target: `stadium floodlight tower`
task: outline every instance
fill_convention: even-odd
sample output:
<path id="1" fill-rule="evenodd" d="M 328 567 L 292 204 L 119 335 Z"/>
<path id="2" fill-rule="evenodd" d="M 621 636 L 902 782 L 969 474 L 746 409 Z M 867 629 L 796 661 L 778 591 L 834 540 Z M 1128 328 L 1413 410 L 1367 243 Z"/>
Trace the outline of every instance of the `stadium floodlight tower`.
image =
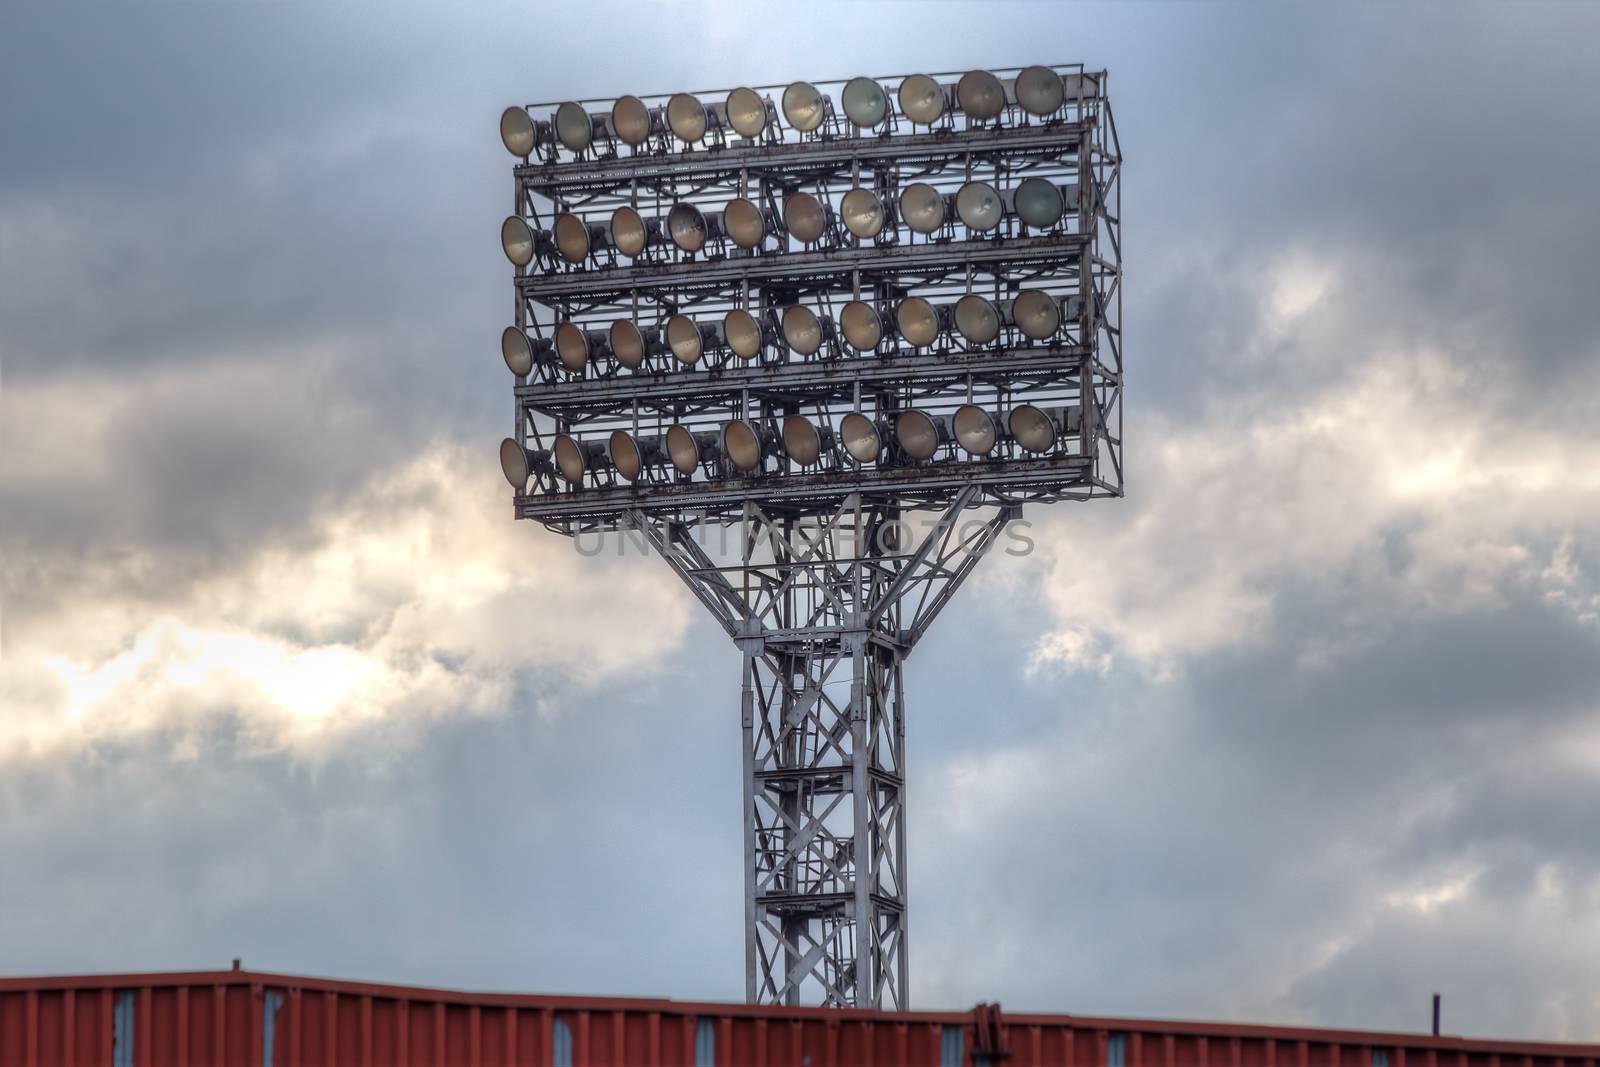
<path id="1" fill-rule="evenodd" d="M 516 164 L 514 212 L 502 224 L 502 247 L 515 268 L 515 321 L 503 334 L 503 356 L 515 379 L 515 431 L 500 447 L 517 514 L 570 537 L 598 530 L 644 536 L 742 649 L 746 999 L 759 1003 L 908 1007 L 903 660 L 1023 504 L 1121 495 L 1120 153 L 1103 71 L 1051 65 L 509 107 L 499 131 Z"/>

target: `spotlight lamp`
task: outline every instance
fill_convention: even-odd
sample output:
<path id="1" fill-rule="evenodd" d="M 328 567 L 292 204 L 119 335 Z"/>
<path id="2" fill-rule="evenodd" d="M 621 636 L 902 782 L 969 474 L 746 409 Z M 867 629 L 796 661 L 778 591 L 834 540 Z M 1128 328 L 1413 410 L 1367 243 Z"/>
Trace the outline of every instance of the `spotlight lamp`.
<path id="1" fill-rule="evenodd" d="M 863 464 L 876 462 L 882 452 L 883 435 L 876 422 L 859 412 L 851 412 L 844 417 L 840 424 L 840 436 L 846 452 L 857 462 Z"/>
<path id="2" fill-rule="evenodd" d="M 1031 340 L 1041 341 L 1051 339 L 1059 328 L 1061 320 L 1060 308 L 1054 298 L 1041 290 L 1024 290 L 1017 295 L 1011 306 L 1012 319 L 1020 332 Z"/>
<path id="3" fill-rule="evenodd" d="M 759 357 L 766 339 L 761 325 L 754 316 L 744 309 L 735 308 L 726 314 L 723 321 L 724 336 L 730 348 L 736 356 L 747 360 Z"/>
<path id="4" fill-rule="evenodd" d="M 1047 117 L 1058 111 L 1064 102 L 1065 92 L 1061 76 L 1045 66 L 1029 66 L 1021 71 L 1015 80 L 1014 89 L 1017 101 L 1024 111 L 1038 117 Z"/>
<path id="5" fill-rule="evenodd" d="M 593 120 L 587 111 L 577 103 L 568 101 L 559 105 L 555 114 L 554 123 L 556 135 L 561 144 L 574 153 L 580 153 L 591 145 L 593 137 Z"/>
<path id="6" fill-rule="evenodd" d="M 846 342 L 858 352 L 874 351 L 882 338 L 883 328 L 879 314 L 872 305 L 856 299 L 845 305 L 840 313 L 840 326 Z"/>
<path id="7" fill-rule="evenodd" d="M 500 448 L 500 461 L 503 474 L 507 481 L 518 494 L 522 493 L 534 471 L 543 469 L 549 457 L 549 452 L 530 450 L 513 438 L 507 438 L 502 441 Z"/>
<path id="8" fill-rule="evenodd" d="M 524 330 L 514 325 L 504 329 L 502 335 L 502 354 L 508 368 L 517 377 L 524 377 L 531 373 L 540 355 L 549 352 L 552 343 L 546 338 L 533 339 L 528 337 Z"/>
<path id="9" fill-rule="evenodd" d="M 722 432 L 722 450 L 734 467 L 740 472 L 751 473 L 759 471 L 770 444 L 765 435 L 757 425 L 744 419 L 734 419 L 724 424 Z"/>
<path id="10" fill-rule="evenodd" d="M 610 220 L 609 233 L 611 244 L 623 255 L 631 259 L 639 257 L 659 234 L 659 222 L 655 219 L 646 219 L 632 206 L 621 206 L 614 211 Z"/>
<path id="11" fill-rule="evenodd" d="M 648 337 L 631 319 L 617 319 L 610 325 L 607 336 L 611 352 L 619 364 L 631 370 L 637 370 L 643 363 L 649 350 Z"/>
<path id="12" fill-rule="evenodd" d="M 538 236 L 525 219 L 519 216 L 508 216 L 502 224 L 501 237 L 503 251 L 510 262 L 517 267 L 526 267 L 534 260 L 539 245 Z"/>
<path id="13" fill-rule="evenodd" d="M 572 485 L 580 485 L 588 471 L 604 466 L 606 462 L 606 445 L 598 441 L 582 441 L 568 434 L 559 434 L 554 438 L 553 451 L 557 471 L 564 481 Z"/>
<path id="14" fill-rule="evenodd" d="M 567 263 L 582 264 L 596 248 L 604 244 L 607 228 L 603 225 L 586 223 L 575 214 L 563 213 L 556 218 L 553 228 L 553 235 L 558 253 Z"/>
<path id="15" fill-rule="evenodd" d="M 739 197 L 730 201 L 724 208 L 723 217 L 724 226 L 730 239 L 740 248 L 753 249 L 759 246 L 769 231 L 769 224 L 766 212 L 750 199 Z"/>
<path id="16" fill-rule="evenodd" d="M 856 126 L 865 130 L 875 129 L 887 119 L 889 112 L 889 103 L 887 95 L 882 87 L 875 79 L 867 77 L 855 77 L 847 83 L 841 93 L 841 102 L 847 118 Z"/>
<path id="17" fill-rule="evenodd" d="M 936 341 L 941 331 L 942 323 L 939 310 L 923 297 L 910 297 L 901 301 L 896 310 L 896 320 L 898 331 L 908 344 L 918 348 L 932 346 Z"/>
<path id="18" fill-rule="evenodd" d="M 876 237 L 882 230 L 886 220 L 882 201 L 874 191 L 862 187 L 855 187 L 848 191 L 841 200 L 841 214 L 846 229 L 855 237 L 865 240 Z"/>
<path id="19" fill-rule="evenodd" d="M 623 430 L 617 430 L 610 435 L 608 446 L 612 466 L 625 481 L 634 482 L 639 480 L 648 464 L 660 461 L 661 456 L 661 445 L 658 437 L 637 437 Z"/>
<path id="20" fill-rule="evenodd" d="M 972 231 L 985 232 L 995 229 L 1001 221 L 1004 211 L 1003 201 L 998 191 L 990 184 L 980 181 L 969 181 L 962 185 L 956 196 L 956 210 L 961 221 Z"/>
<path id="21" fill-rule="evenodd" d="M 506 148 L 512 155 L 525 159 L 533 152 L 539 140 L 539 131 L 536 124 L 523 107 L 507 107 L 501 116 L 499 127 L 502 141 Z"/>
<path id="22" fill-rule="evenodd" d="M 782 107 L 785 119 L 792 128 L 801 133 L 813 132 L 821 126 L 825 118 L 828 104 L 827 97 L 809 82 L 799 81 L 789 85 L 782 95 Z"/>
<path id="23" fill-rule="evenodd" d="M 831 447 L 831 431 L 819 427 L 806 417 L 797 414 L 788 416 L 783 420 L 781 437 L 784 451 L 793 461 L 802 466 L 812 466 L 819 462 L 824 451 Z"/>
<path id="24" fill-rule="evenodd" d="M 1059 222 L 1065 210 L 1065 202 L 1060 189 L 1054 184 L 1043 178 L 1033 177 L 1024 180 L 1011 192 L 1015 213 L 1025 225 L 1037 229 L 1049 229 Z"/>
<path id="25" fill-rule="evenodd" d="M 719 216 L 705 214 L 692 204 L 680 202 L 671 209 L 667 217 L 667 231 L 673 243 L 683 251 L 692 253 L 704 247 L 708 239 L 717 236 Z"/>
<path id="26" fill-rule="evenodd" d="M 998 78 L 987 70 L 972 70 L 962 76 L 957 85 L 956 96 L 961 110 L 971 118 L 984 121 L 998 117 L 1005 108 L 1005 90 Z"/>
<path id="27" fill-rule="evenodd" d="M 813 195 L 803 192 L 794 192 L 785 198 L 783 206 L 784 224 L 789 233 L 804 244 L 812 244 L 824 236 L 828 223 L 827 212 L 823 204 Z"/>
<path id="28" fill-rule="evenodd" d="M 742 138 L 756 138 L 766 129 L 769 119 L 767 102 L 758 94 L 747 86 L 734 89 L 728 94 L 725 105 L 725 111 L 729 124 Z"/>
<path id="29" fill-rule="evenodd" d="M 928 183 L 915 182 L 906 186 L 901 192 L 899 201 L 900 215 L 912 232 L 926 235 L 936 233 L 944 223 L 946 212 L 945 197 Z"/>
<path id="30" fill-rule="evenodd" d="M 637 147 L 645 143 L 658 124 L 655 114 L 636 96 L 624 95 L 615 102 L 611 111 L 611 128 L 617 138 L 631 147 Z"/>
<path id="31" fill-rule="evenodd" d="M 827 333 L 827 320 L 821 319 L 807 307 L 795 305 L 785 309 L 780 320 L 785 343 L 797 354 L 807 356 L 816 354 L 821 348 Z"/>
<path id="32" fill-rule="evenodd" d="M 674 135 L 687 144 L 692 145 L 700 142 L 704 136 L 707 126 L 707 114 L 704 105 L 694 96 L 683 93 L 676 93 L 670 98 L 666 110 L 668 124 Z"/>
<path id="33" fill-rule="evenodd" d="M 986 345 L 996 341 L 1001 327 L 1001 314 L 992 302 L 975 294 L 966 294 L 955 303 L 953 314 L 955 327 L 965 340 L 974 345 Z"/>
<path id="34" fill-rule="evenodd" d="M 1058 423 L 1045 410 L 1030 404 L 1023 404 L 1012 409 L 1008 417 L 1008 429 L 1011 436 L 1024 451 L 1037 454 L 1049 451 L 1054 445 L 1059 429 Z"/>
<path id="35" fill-rule="evenodd" d="M 678 473 L 686 476 L 694 474 L 700 467 L 702 461 L 712 455 L 716 447 L 718 436 L 715 432 L 694 432 L 682 425 L 672 425 L 666 435 L 666 450 L 671 464 Z"/>
<path id="36" fill-rule="evenodd" d="M 581 375 L 591 358 L 603 351 L 605 334 L 587 332 L 571 322 L 563 322 L 556 327 L 554 338 L 557 356 L 564 369 L 575 375 Z"/>
<path id="37" fill-rule="evenodd" d="M 903 79 L 897 94 L 900 110 L 914 125 L 933 125 L 944 113 L 947 101 L 944 88 L 932 78 L 924 74 L 915 74 Z"/>
<path id="38" fill-rule="evenodd" d="M 895 423 L 895 436 L 906 456 L 915 461 L 925 461 L 933 457 L 946 436 L 943 421 L 915 409 L 902 411 L 897 417 Z"/>
<path id="39" fill-rule="evenodd" d="M 698 324 L 683 314 L 676 314 L 669 318 L 666 325 L 666 337 L 668 346 L 680 363 L 686 366 L 693 366 L 698 362 L 706 347 L 717 343 L 718 330 L 714 324 Z"/>
<path id="40" fill-rule="evenodd" d="M 952 419 L 953 434 L 958 445 L 969 455 L 980 457 L 992 452 L 997 440 L 997 433 L 993 418 L 979 406 L 969 403 L 958 409 Z"/>

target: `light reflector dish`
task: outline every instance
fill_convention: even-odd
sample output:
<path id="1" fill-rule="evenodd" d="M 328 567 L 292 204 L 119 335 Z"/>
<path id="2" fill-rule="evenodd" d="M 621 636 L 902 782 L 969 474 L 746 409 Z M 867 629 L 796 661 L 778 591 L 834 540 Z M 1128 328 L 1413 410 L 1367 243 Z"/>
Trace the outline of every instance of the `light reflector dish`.
<path id="1" fill-rule="evenodd" d="M 747 311 L 736 308 L 728 312 L 724 318 L 724 335 L 731 350 L 740 358 L 751 359 L 758 357 L 762 346 L 762 337 L 760 327 L 754 317 Z"/>
<path id="2" fill-rule="evenodd" d="M 522 329 L 512 326 L 506 328 L 502 334 L 502 353 L 506 364 L 513 374 L 519 377 L 523 377 L 529 374 L 533 367 L 533 354 L 531 342 Z"/>
<path id="3" fill-rule="evenodd" d="M 589 146 L 592 140 L 593 128 L 589 114 L 583 107 L 574 102 L 565 102 L 558 106 L 555 117 L 556 135 L 562 145 L 574 152 L 581 152 Z"/>
<path id="4" fill-rule="evenodd" d="M 846 341 L 857 351 L 866 352 L 876 348 L 882 336 L 882 323 L 876 310 L 873 306 L 862 301 L 851 301 L 840 311 L 840 325 Z"/>
<path id="5" fill-rule="evenodd" d="M 782 438 L 785 451 L 789 457 L 802 466 L 815 465 L 820 459 L 822 447 L 821 435 L 816 426 L 806 417 L 799 415 L 791 415 L 785 418 L 782 428 Z"/>
<path id="6" fill-rule="evenodd" d="M 523 158 L 529 156 L 536 145 L 536 129 L 532 120 L 525 109 L 518 107 L 508 107 L 502 114 L 499 125 L 500 134 L 503 144 L 512 155 Z"/>
<path id="7" fill-rule="evenodd" d="M 867 77 L 855 77 L 847 83 L 841 93 L 842 104 L 847 117 L 855 125 L 864 129 L 872 129 L 881 124 L 887 116 L 889 107 L 887 95 L 877 80 Z"/>
<path id="8" fill-rule="evenodd" d="M 1004 88 L 996 76 L 986 70 L 972 70 L 962 76 L 957 85 L 957 99 L 962 111 L 972 118 L 986 121 L 997 117 L 1005 107 Z"/>
<path id="9" fill-rule="evenodd" d="M 674 468 L 681 474 L 691 475 L 698 469 L 700 458 L 700 445 L 694 434 L 682 425 L 674 425 L 668 429 L 666 437 L 668 456 Z"/>
<path id="10" fill-rule="evenodd" d="M 582 374 L 587 364 L 590 353 L 590 348 L 587 333 L 571 322 L 564 322 L 557 326 L 555 333 L 555 343 L 559 360 L 566 370 L 574 374 Z"/>
<path id="11" fill-rule="evenodd" d="M 622 366 L 631 369 L 637 369 L 642 365 L 646 352 L 645 340 L 640 330 L 633 321 L 626 319 L 619 319 L 612 322 L 608 332 L 608 338 L 613 355 Z"/>
<path id="12" fill-rule="evenodd" d="M 896 312 L 896 320 L 899 332 L 906 341 L 915 347 L 925 347 L 931 345 L 937 340 L 940 330 L 940 320 L 937 312 L 926 299 L 919 297 L 910 297 L 900 302 Z"/>
<path id="13" fill-rule="evenodd" d="M 969 181 L 963 185 L 957 193 L 956 202 L 957 213 L 963 223 L 972 231 L 985 232 L 994 229 L 999 225 L 1003 214 L 1003 202 L 997 190 L 989 183 L 978 181 Z"/>
<path id="14" fill-rule="evenodd" d="M 705 109 L 699 100 L 690 94 L 678 93 L 670 98 L 667 107 L 667 118 L 669 127 L 677 138 L 689 144 L 698 143 L 704 136 L 707 123 Z"/>
<path id="15" fill-rule="evenodd" d="M 679 314 L 669 318 L 666 327 L 667 342 L 675 357 L 684 365 L 691 366 L 698 362 L 703 349 L 701 333 L 696 323 L 685 315 Z"/>
<path id="16" fill-rule="evenodd" d="M 797 353 L 803 355 L 813 355 L 820 349 L 823 339 L 823 332 L 820 320 L 810 309 L 796 304 L 784 310 L 781 323 L 786 344 Z"/>
<path id="17" fill-rule="evenodd" d="M 724 209 L 724 224 L 729 237 L 738 247 L 749 249 L 759 246 L 766 232 L 765 219 L 759 207 L 749 199 L 740 197 L 729 202 Z"/>
<path id="18" fill-rule="evenodd" d="M 1014 204 L 1019 219 L 1028 226 L 1039 229 L 1047 229 L 1059 222 L 1064 210 L 1064 202 L 1059 189 L 1055 184 L 1043 178 L 1033 177 L 1021 182 L 1014 191 Z"/>
<path id="19" fill-rule="evenodd" d="M 755 91 L 744 86 L 732 90 L 728 95 L 726 102 L 726 111 L 729 123 L 741 137 L 754 138 L 761 134 L 767 124 L 767 113 L 764 101 Z"/>
<path id="20" fill-rule="evenodd" d="M 864 463 L 876 462 L 881 452 L 882 444 L 881 436 L 875 423 L 860 412 L 853 412 L 846 415 L 840 424 L 840 433 L 842 442 L 846 450 L 857 462 Z"/>
<path id="21" fill-rule="evenodd" d="M 590 237 L 587 225 L 578 216 L 568 213 L 563 213 L 556 218 L 553 228 L 557 248 L 563 259 L 574 264 L 585 262 L 590 250 Z"/>
<path id="22" fill-rule="evenodd" d="M 1030 66 L 1021 71 L 1015 81 L 1015 92 L 1019 105 L 1026 111 L 1036 116 L 1049 116 L 1059 109 L 1064 101 L 1064 88 L 1060 75 L 1044 66 Z"/>
<path id="23" fill-rule="evenodd" d="M 629 206 L 622 206 L 613 213 L 610 223 L 610 232 L 612 243 L 621 254 L 630 258 L 635 258 L 643 253 L 648 243 L 649 236 L 648 225 L 636 209 Z"/>
<path id="24" fill-rule="evenodd" d="M 823 207 L 816 197 L 804 192 L 791 193 L 785 200 L 783 210 L 785 226 L 796 239 L 809 244 L 821 238 L 826 229 L 826 215 Z"/>
<path id="25" fill-rule="evenodd" d="M 686 252 L 698 251 L 705 245 L 708 233 L 705 217 L 697 207 L 687 203 L 677 203 L 669 212 L 667 222 L 668 233 L 675 245 Z"/>
<path id="26" fill-rule="evenodd" d="M 1029 453 L 1042 453 L 1050 450 L 1055 441 L 1057 431 L 1053 421 L 1040 409 L 1028 403 L 1012 409 L 1008 419 L 1009 431 L 1020 447 Z"/>
<path id="27" fill-rule="evenodd" d="M 915 182 L 905 187 L 900 196 L 900 215 L 910 229 L 920 234 L 932 234 L 942 226 L 945 216 L 945 199 L 933 186 L 920 182 Z"/>
<path id="28" fill-rule="evenodd" d="M 517 267 L 526 267 L 534 259 L 536 247 L 535 233 L 524 219 L 519 216 L 510 216 L 503 221 L 501 234 L 502 248 L 509 261 Z"/>
<path id="29" fill-rule="evenodd" d="M 1027 337 L 1033 340 L 1045 340 L 1054 336 L 1060 324 L 1060 313 L 1056 302 L 1047 293 L 1037 290 L 1023 290 L 1015 299 L 1012 306 L 1012 317 L 1018 329 Z"/>
<path id="30" fill-rule="evenodd" d="M 998 336 L 1001 324 L 999 312 L 989 300 L 975 294 L 967 294 L 957 301 L 954 311 L 954 319 L 957 330 L 972 345 L 986 345 L 992 343 Z"/>
<path id="31" fill-rule="evenodd" d="M 815 86 L 807 82 L 800 81 L 790 84 L 785 90 L 782 97 L 782 106 L 785 118 L 791 127 L 800 132 L 812 132 L 820 127 L 825 116 L 826 99 Z"/>
<path id="32" fill-rule="evenodd" d="M 974 404 L 967 404 L 958 409 L 952 420 L 953 433 L 959 446 L 970 455 L 981 456 L 987 455 L 994 447 L 997 437 L 994 421 L 986 411 Z"/>
<path id="33" fill-rule="evenodd" d="M 915 74 L 903 79 L 897 94 L 901 112 L 914 124 L 931 125 L 939 119 L 945 108 L 945 96 L 943 88 L 931 77 L 921 74 Z"/>
<path id="34" fill-rule="evenodd" d="M 862 239 L 871 239 L 881 232 L 885 221 L 883 206 L 881 200 L 872 190 L 857 186 L 846 193 L 841 202 L 841 214 L 845 225 L 851 234 Z"/>
<path id="35" fill-rule="evenodd" d="M 762 458 L 762 451 L 761 441 L 755 429 L 747 422 L 735 419 L 725 424 L 722 436 L 722 444 L 725 453 L 736 468 L 745 472 L 752 472 L 760 469 Z"/>
<path id="36" fill-rule="evenodd" d="M 531 466 L 526 449 L 514 439 L 505 438 L 500 447 L 500 460 L 503 474 L 509 484 L 519 493 L 523 491 L 531 472 Z"/>
<path id="37" fill-rule="evenodd" d="M 630 482 L 636 482 L 643 471 L 644 463 L 643 451 L 638 441 L 630 434 L 625 431 L 617 430 L 610 435 L 609 448 L 612 464 L 620 476 Z"/>
<path id="38" fill-rule="evenodd" d="M 624 95 L 614 103 L 611 113 L 611 123 L 613 131 L 620 140 L 629 145 L 637 147 L 647 141 L 650 130 L 650 113 L 645 104 L 636 96 Z"/>
<path id="39" fill-rule="evenodd" d="M 554 439 L 553 450 L 557 468 L 563 479 L 571 484 L 580 484 L 587 467 L 587 459 L 583 449 L 577 441 L 569 435 L 561 434 Z"/>
<path id="40" fill-rule="evenodd" d="M 914 410 L 908 410 L 900 413 L 896 420 L 895 432 L 902 449 L 913 460 L 922 461 L 931 458 L 937 450 L 940 442 L 937 424 L 925 413 Z"/>

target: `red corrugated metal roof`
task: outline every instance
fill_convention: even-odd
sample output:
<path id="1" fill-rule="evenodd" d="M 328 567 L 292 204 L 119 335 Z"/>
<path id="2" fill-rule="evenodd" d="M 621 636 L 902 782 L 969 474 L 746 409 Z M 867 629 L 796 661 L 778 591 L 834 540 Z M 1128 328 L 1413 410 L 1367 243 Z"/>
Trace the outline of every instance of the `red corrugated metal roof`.
<path id="1" fill-rule="evenodd" d="M 481 993 L 239 971 L 0 978 L 0 1067 L 43 1067 L 60 1064 L 124 1067 L 252 1065 L 306 1067 L 464 1064 L 588 1067 L 595 1065 L 758 1065 L 762 1067 L 841 1067 L 858 1064 L 1023 1067 L 1076 1064 L 1140 1067 L 1530 1067 L 1561 1064 L 1600 1067 L 1600 1045 L 1488 1040 L 1331 1029 L 1033 1014 L 1004 1014 L 990 1005 L 967 1012 L 902 1012 L 772 1007 L 656 999 Z"/>

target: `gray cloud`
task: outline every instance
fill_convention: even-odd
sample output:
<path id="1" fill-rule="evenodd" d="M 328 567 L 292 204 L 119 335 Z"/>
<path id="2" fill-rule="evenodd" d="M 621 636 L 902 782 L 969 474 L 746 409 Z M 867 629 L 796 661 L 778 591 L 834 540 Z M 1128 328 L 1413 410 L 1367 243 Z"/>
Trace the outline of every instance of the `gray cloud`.
<path id="1" fill-rule="evenodd" d="M 144 647 L 145 680 L 118 690 L 129 722 L 62 737 L 31 725 L 0 760 L 0 934 L 10 971 L 138 969 L 221 964 L 478 986 L 736 998 L 740 965 L 735 654 L 704 619 L 618 656 L 616 619 L 663 618 L 669 580 L 643 562 L 586 561 L 530 528 L 492 532 L 464 493 L 495 493 L 492 453 L 511 405 L 493 340 L 510 309 L 509 273 L 494 242 L 510 179 L 492 121 L 508 101 L 1022 60 L 1015 26 L 1109 69 L 1127 162 L 1130 498 L 1035 515 L 1038 556 L 992 559 L 909 664 L 914 987 L 918 1003 L 1290 1020 L 1421 1029 L 1430 991 L 1443 990 L 1451 1029 L 1548 1037 L 1600 1035 L 1600 988 L 1593 973 L 1600 858 L 1587 826 L 1600 782 L 1596 501 L 1594 243 L 1595 10 L 1565 5 L 1470 9 L 888 5 L 848 10 L 859 44 L 828 36 L 844 12 L 729 5 L 606 10 L 147 5 L 7 8 L 0 58 L 1 123 L 0 342 L 6 385 L 0 489 L 7 720 L 56 724 L 62 684 L 41 662 L 53 653 L 88 671 Z M 274 655 L 357 653 L 389 674 L 364 691 L 382 714 L 335 708 L 336 728 L 307 742 L 258 690 L 217 669 L 196 686 L 161 681 L 203 668 L 172 634 L 247 635 Z M 374 487 L 441 454 L 460 489 Z M 605 24 L 612 49 L 564 48 L 561 33 Z M 584 678 L 576 668 L 603 646 L 615 657 Z M 465 451 L 483 455 L 484 478 L 462 474 Z"/>

